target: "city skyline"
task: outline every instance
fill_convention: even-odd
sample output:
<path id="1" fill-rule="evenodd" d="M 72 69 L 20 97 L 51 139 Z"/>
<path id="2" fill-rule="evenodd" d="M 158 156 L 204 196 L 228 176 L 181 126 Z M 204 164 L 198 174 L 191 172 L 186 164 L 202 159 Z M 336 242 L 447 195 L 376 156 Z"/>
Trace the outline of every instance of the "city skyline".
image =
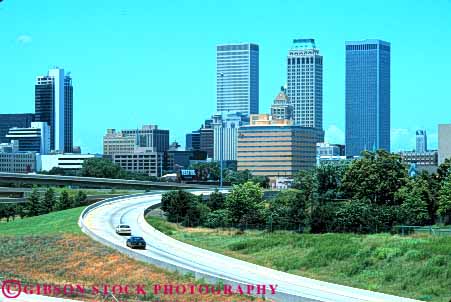
<path id="1" fill-rule="evenodd" d="M 84 152 L 101 152 L 101 138 L 106 128 L 135 128 L 139 125 L 151 123 L 171 130 L 171 139 L 183 143 L 185 133 L 197 128 L 201 122 L 215 112 L 215 45 L 240 41 L 251 41 L 260 45 L 260 113 L 269 113 L 275 90 L 286 82 L 286 53 L 294 38 L 313 37 L 324 58 L 324 128 L 327 140 L 332 143 L 344 143 L 344 41 L 376 38 L 392 42 L 392 151 L 415 148 L 415 130 L 426 129 L 431 149 L 437 149 L 437 124 L 450 122 L 444 111 L 439 109 L 447 100 L 446 77 L 436 76 L 433 80 L 423 76 L 423 70 L 439 75 L 451 65 L 446 55 L 451 47 L 441 36 L 447 34 L 450 17 L 450 2 L 444 1 L 428 7 L 409 2 L 409 12 L 404 12 L 402 3 L 393 4 L 388 14 L 380 8 L 362 4 L 353 9 L 351 2 L 342 8 L 330 1 L 321 15 L 308 16 L 296 11 L 296 7 L 317 8 L 315 4 L 291 4 L 294 10 L 277 24 L 266 24 L 261 20 L 253 19 L 256 23 L 251 27 L 243 20 L 226 27 L 226 18 L 232 15 L 238 4 L 233 2 L 223 8 L 221 15 L 214 13 L 215 5 L 207 6 L 204 12 L 213 14 L 186 27 L 187 37 L 177 34 L 176 27 L 158 18 L 155 22 L 162 22 L 168 26 L 158 33 L 151 31 L 153 11 L 143 3 L 132 6 L 110 7 L 102 13 L 103 3 L 92 4 L 92 9 L 109 25 L 120 19 L 124 29 L 112 34 L 106 25 L 85 36 L 90 51 L 81 56 L 81 31 L 74 17 L 81 8 L 67 4 L 58 4 L 34 16 L 28 12 L 18 12 L 19 6 L 11 1 L 5 1 L 0 10 L 0 17 L 5 24 L 18 23 L 17 27 L 0 34 L 6 46 L 5 56 L 10 58 L 3 66 L 0 78 L 5 87 L 0 92 L 0 100 L 8 102 L 8 106 L 1 106 L 1 113 L 24 113 L 33 111 L 32 81 L 42 71 L 57 64 L 74 73 L 77 90 L 74 97 L 74 145 L 81 145 Z M 282 14 L 274 5 L 264 4 L 252 10 L 250 6 L 244 6 L 238 16 Z M 178 16 L 184 11 L 169 4 L 159 3 L 163 17 Z M 161 68 L 160 62 L 166 62 L 176 54 L 180 61 L 178 69 L 189 70 L 190 74 L 173 71 L 172 67 Z M 61 29 L 44 34 L 43 28 L 65 17 L 70 21 Z M 218 18 L 214 31 L 202 28 L 209 18 Z M 64 33 L 74 34 L 70 41 L 57 44 L 57 38 Z M 324 23 L 327 19 L 337 23 L 333 35 Z M 82 28 L 99 21 L 88 14 Z M 436 46 L 433 61 L 428 61 L 431 44 Z M 195 2 L 190 6 L 182 7 L 194 12 L 200 4 Z M 412 102 L 420 103 L 428 98 L 428 106 L 411 106 Z M 63 10 L 61 16 L 53 18 L 42 17 Z M 158 106 L 162 100 L 171 102 L 175 106 Z M 342 22 L 348 16 L 354 16 L 353 21 L 347 25 Z M 191 32 L 196 32 L 196 37 L 204 36 L 203 41 L 195 40 Z M 301 15 L 306 18 L 301 22 L 292 21 Z M 143 39 L 139 35 L 147 31 L 150 37 Z M 429 84 L 437 88 L 432 92 L 425 88 Z M 35 21 L 43 19 L 45 23 L 37 27 Z M 390 24 L 399 30 L 386 31 Z M 183 51 L 178 47 L 171 48 L 174 43 L 183 46 Z M 240 24 L 247 30 L 235 31 Z M 152 43 L 155 38 L 167 43 Z M 42 5 L 46 7 L 51 3 L 43 0 Z M 124 115 L 124 104 L 130 108 Z M 424 25 L 417 21 L 421 14 Z M 95 121 L 95 129 L 87 121 Z M 382 22 L 388 26 L 376 26 Z M 410 68 L 414 60 L 416 68 Z M 176 89 L 168 87 L 176 84 Z M 363 9 L 359 17 L 355 17 Z"/>

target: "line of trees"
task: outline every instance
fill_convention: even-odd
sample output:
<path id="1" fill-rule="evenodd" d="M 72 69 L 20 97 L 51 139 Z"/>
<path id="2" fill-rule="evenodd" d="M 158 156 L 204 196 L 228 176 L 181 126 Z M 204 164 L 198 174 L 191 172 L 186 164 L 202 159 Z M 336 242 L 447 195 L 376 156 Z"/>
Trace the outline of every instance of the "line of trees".
<path id="1" fill-rule="evenodd" d="M 227 168 L 223 168 L 223 179 L 225 183 L 228 183 L 233 185 L 238 184 L 242 184 L 248 181 L 260 184 L 261 187 L 265 188 L 269 188 L 269 178 L 262 176 L 256 176 L 252 175 L 251 171 L 247 170 L 243 170 L 237 171 L 236 165 L 232 165 Z M 189 168 L 192 169 L 196 169 L 202 172 L 202 180 L 211 180 L 218 181 L 220 178 L 220 164 L 217 162 L 200 162 L 192 164 Z"/>
<path id="2" fill-rule="evenodd" d="M 234 186 L 231 192 L 226 196 L 218 192 L 212 193 L 205 203 L 202 198 L 183 191 L 174 191 L 163 194 L 162 208 L 166 213 L 169 221 L 181 223 L 186 226 L 194 226 L 201 225 L 209 227 L 234 226 L 241 228 L 252 226 L 265 227 L 269 229 L 285 229 L 308 230 L 313 233 L 338 232 L 372 233 L 391 231 L 394 225 L 431 225 L 439 222 L 451 224 L 451 161 L 447 160 L 438 169 L 436 175 L 423 172 L 414 177 L 409 177 L 405 166 L 398 155 L 379 150 L 375 152 L 364 152 L 361 158 L 343 166 L 323 165 L 314 169 L 300 172 L 294 178 L 294 189 L 280 192 L 276 197 L 270 200 L 263 200 L 262 186 L 256 182 L 250 181 Z"/>
<path id="3" fill-rule="evenodd" d="M 58 197 L 53 188 L 48 188 L 45 192 L 41 192 L 36 188 L 33 189 L 26 203 L 14 204 L 0 204 L 0 219 L 13 220 L 18 216 L 22 218 L 35 216 L 49 213 L 54 211 L 58 211 L 81 206 L 85 203 L 87 197 L 86 193 L 80 190 L 74 195 L 69 194 L 68 190 L 63 190 Z"/>

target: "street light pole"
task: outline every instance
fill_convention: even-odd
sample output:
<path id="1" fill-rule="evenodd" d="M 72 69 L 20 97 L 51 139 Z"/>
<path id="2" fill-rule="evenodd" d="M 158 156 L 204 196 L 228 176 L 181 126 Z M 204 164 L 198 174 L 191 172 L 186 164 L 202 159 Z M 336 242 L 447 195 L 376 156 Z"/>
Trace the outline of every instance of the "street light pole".
<path id="1" fill-rule="evenodd" d="M 223 125 L 221 120 L 221 124 L 220 133 L 221 133 L 220 138 L 220 187 L 222 190 L 223 184 Z"/>
<path id="2" fill-rule="evenodd" d="M 220 129 L 220 154 L 220 189 L 224 188 L 223 187 L 223 129 L 224 127 L 222 119 L 222 112 L 220 112 L 221 114 L 221 124 L 219 129 Z M 223 97 L 223 81 L 224 73 L 220 72 L 218 74 L 220 77 L 220 83 L 221 97 Z"/>

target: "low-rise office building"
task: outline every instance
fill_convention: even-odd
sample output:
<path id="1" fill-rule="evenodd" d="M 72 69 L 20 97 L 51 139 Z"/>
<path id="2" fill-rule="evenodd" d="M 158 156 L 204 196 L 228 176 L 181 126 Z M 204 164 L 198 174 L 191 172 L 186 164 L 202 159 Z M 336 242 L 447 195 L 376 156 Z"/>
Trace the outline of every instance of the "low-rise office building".
<path id="1" fill-rule="evenodd" d="M 24 128 L 16 128 L 18 127 L 11 128 L 6 136 L 7 139 L 17 141 L 18 143 L 19 151 L 26 152 L 34 152 L 42 154 L 46 154 L 50 153 L 50 143 L 51 145 L 50 129 L 47 123 L 43 122 L 32 122 L 30 127 Z"/>
<path id="2" fill-rule="evenodd" d="M 272 119 L 270 115 L 264 114 L 251 115 L 250 120 L 250 125 L 241 127 L 238 131 L 238 146 L 237 167 L 239 171 L 248 170 L 254 175 L 258 175 L 272 177 L 293 177 L 299 170 L 315 168 L 316 163 L 316 144 L 324 139 L 324 132 L 319 129 L 292 125 L 292 121 L 286 120 Z"/>
<path id="3" fill-rule="evenodd" d="M 13 173 L 29 173 L 36 172 L 36 154 L 33 152 L 13 152 L 9 153 L 5 152 L 0 154 L 0 172 Z"/>
<path id="4" fill-rule="evenodd" d="M 65 170 L 69 170 L 73 171 L 81 169 L 85 160 L 87 159 L 96 157 L 96 155 L 90 154 L 50 154 L 46 155 L 37 155 L 37 172 L 44 171 L 49 171 L 55 168 L 60 168 Z"/>
<path id="5" fill-rule="evenodd" d="M 19 145 L 18 141 L 13 140 L 9 143 L 0 143 L 0 153 L 15 153 L 19 151 Z"/>
<path id="6" fill-rule="evenodd" d="M 431 150 L 429 151 L 422 152 L 410 151 L 404 151 L 399 153 L 404 163 L 409 164 L 415 163 L 418 166 L 437 166 L 438 164 L 438 154 L 437 150 Z"/>
<path id="7" fill-rule="evenodd" d="M 140 147 L 153 149 L 156 152 L 166 152 L 169 148 L 169 130 L 158 129 L 157 125 L 145 125 L 140 129 L 128 129 L 117 131 L 114 129 L 107 129 L 107 133 L 103 136 L 103 151 L 104 155 L 109 155 L 129 153 L 133 153 L 136 147 Z"/>
<path id="8" fill-rule="evenodd" d="M 125 170 L 131 172 L 144 174 L 149 176 L 153 176 L 157 177 L 162 176 L 163 172 L 163 167 L 164 153 L 160 152 L 154 152 L 152 148 L 146 148 L 142 147 L 140 148 L 136 148 L 134 152 L 128 153 L 116 153 L 111 156 L 111 160 Z"/>
<path id="9" fill-rule="evenodd" d="M 107 129 L 107 133 L 103 136 L 103 155 L 110 155 L 126 153 L 133 153 L 136 145 L 136 136 L 128 136 L 124 134 L 120 131 L 118 132 L 114 129 Z"/>

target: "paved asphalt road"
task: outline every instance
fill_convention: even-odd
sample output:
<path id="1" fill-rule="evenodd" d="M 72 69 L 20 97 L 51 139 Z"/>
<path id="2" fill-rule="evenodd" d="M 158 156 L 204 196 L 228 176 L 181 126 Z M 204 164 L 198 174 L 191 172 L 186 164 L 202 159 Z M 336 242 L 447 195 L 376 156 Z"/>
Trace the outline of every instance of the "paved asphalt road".
<path id="1" fill-rule="evenodd" d="M 313 301 L 336 302 L 412 302 L 416 300 L 399 297 L 323 282 L 286 273 L 267 268 L 201 249 L 178 241 L 165 235 L 148 225 L 144 219 L 143 213 L 145 209 L 160 202 L 161 194 L 157 194 L 149 196 L 129 197 L 111 203 L 107 203 L 93 209 L 87 213 L 83 220 L 85 227 L 101 241 L 139 259 L 158 264 L 163 267 L 173 268 L 178 267 L 182 271 L 192 271 L 197 276 L 210 276 L 217 280 L 218 278 L 224 280 L 222 284 L 277 284 L 277 295 L 273 297 L 269 295 L 265 297 L 280 301 Z M 131 225 L 132 235 L 143 236 L 149 246 L 144 250 L 132 250 L 125 246 L 127 237 L 116 235 L 115 226 L 121 223 Z"/>

